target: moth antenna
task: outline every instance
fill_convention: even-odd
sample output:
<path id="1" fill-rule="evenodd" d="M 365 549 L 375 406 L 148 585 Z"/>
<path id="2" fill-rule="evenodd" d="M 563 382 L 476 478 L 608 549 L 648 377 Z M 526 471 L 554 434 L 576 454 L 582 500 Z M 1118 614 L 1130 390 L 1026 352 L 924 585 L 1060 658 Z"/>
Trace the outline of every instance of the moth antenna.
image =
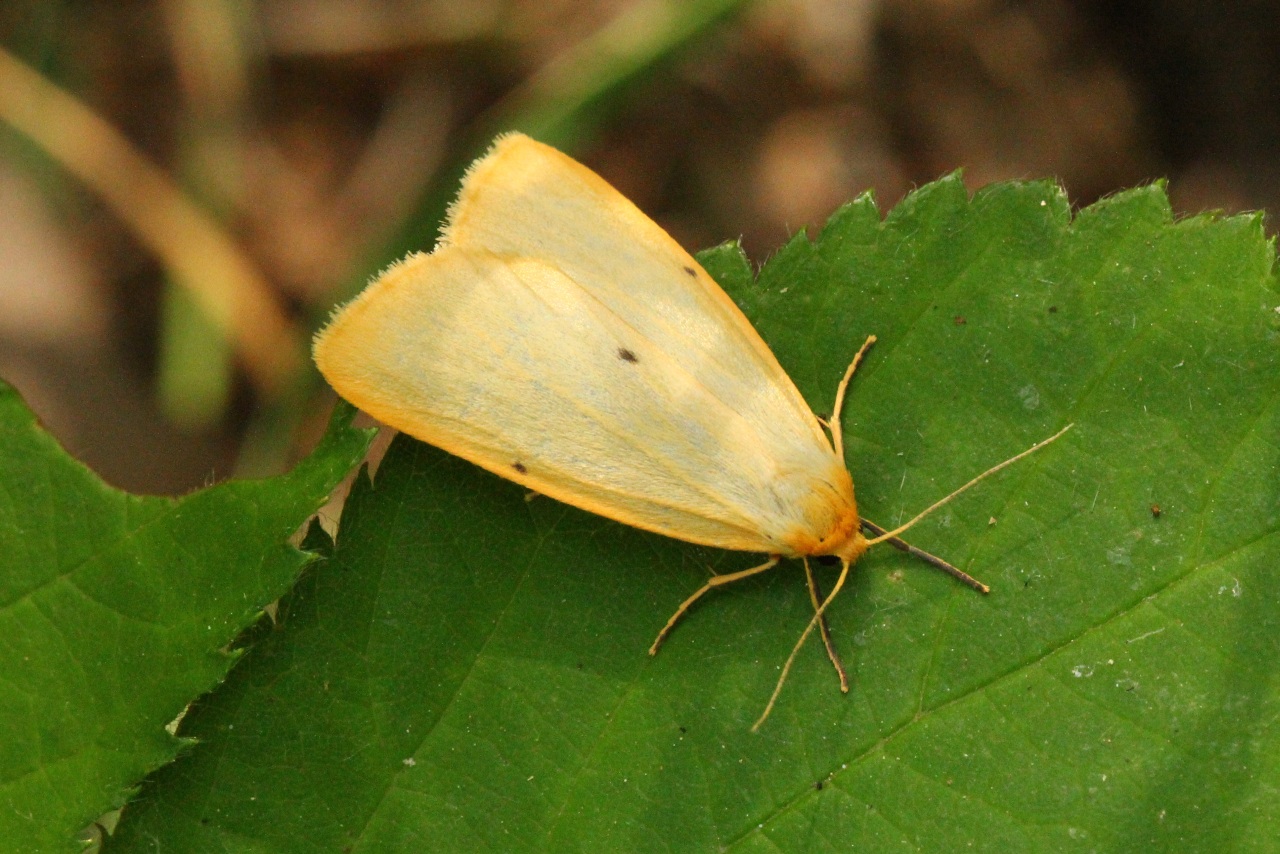
<path id="1" fill-rule="evenodd" d="M 909 529 L 926 516 L 938 509 L 986 478 L 1022 459 L 1058 439 L 1073 427 L 1073 423 L 1067 425 L 1051 437 L 1041 441 L 1020 453 L 988 469 L 951 493 L 928 507 L 906 523 L 867 541 L 868 546 L 884 542 L 897 537 Z"/>
<path id="2" fill-rule="evenodd" d="M 842 561 L 843 566 L 839 577 L 830 594 L 823 600 L 793 648 L 783 667 L 772 694 L 763 712 L 750 729 L 756 733 L 770 715 L 796 657 L 809 636 L 822 619 L 827 608 L 840 591 L 847 577 L 851 564 L 847 561 Z"/>
<path id="3" fill-rule="evenodd" d="M 991 475 L 1031 454 L 1056 440 L 1072 428 L 1075 424 L 1068 424 L 1054 435 L 1034 445 L 1020 453 L 988 469 L 940 500 L 931 505 L 908 522 L 898 528 L 885 532 L 866 543 L 872 545 L 893 540 L 929 514 Z M 823 600 L 793 648 L 783 667 L 771 696 L 763 712 L 750 729 L 756 733 L 770 715 L 797 656 L 809 636 L 823 619 L 827 608 L 842 588 L 846 580 L 851 564 L 843 560 L 842 571 L 830 594 Z M 983 590 L 985 586 L 975 582 L 975 589 Z"/>
<path id="4" fill-rule="evenodd" d="M 990 587 L 969 575 L 945 560 L 894 537 L 886 541 L 890 545 L 948 574 L 977 591 L 984 594 L 990 594 Z M 863 517 L 860 522 L 864 530 L 868 531 L 874 538 L 886 534 L 886 530 L 867 519 Z"/>

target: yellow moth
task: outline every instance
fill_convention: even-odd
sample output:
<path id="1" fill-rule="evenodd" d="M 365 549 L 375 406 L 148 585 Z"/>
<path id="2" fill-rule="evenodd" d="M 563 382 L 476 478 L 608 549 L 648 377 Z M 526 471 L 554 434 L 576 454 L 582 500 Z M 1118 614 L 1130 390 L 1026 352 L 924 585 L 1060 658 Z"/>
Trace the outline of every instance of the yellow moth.
<path id="1" fill-rule="evenodd" d="M 849 380 L 871 337 L 839 383 L 834 414 L 827 425 L 818 419 L 743 313 L 687 252 L 609 184 L 578 162 L 521 134 L 502 136 L 468 171 L 435 251 L 410 255 L 384 272 L 317 335 L 313 349 L 318 368 L 338 393 L 382 422 L 552 498 L 630 525 L 693 543 L 766 554 L 769 560 L 748 570 L 715 577 L 681 605 L 654 643 L 651 653 L 692 603 L 711 588 L 767 570 L 784 557 L 836 556 L 843 569 L 830 595 L 822 598 L 808 573 L 815 615 L 797 643 L 760 722 L 767 716 L 801 643 L 818 624 L 846 691 L 848 687 L 821 617 L 844 582 L 849 567 L 871 544 L 892 541 L 916 520 L 888 533 L 860 519 L 844 458 L 839 413 Z M 981 591 L 984 586 L 943 561 L 913 550 Z"/>

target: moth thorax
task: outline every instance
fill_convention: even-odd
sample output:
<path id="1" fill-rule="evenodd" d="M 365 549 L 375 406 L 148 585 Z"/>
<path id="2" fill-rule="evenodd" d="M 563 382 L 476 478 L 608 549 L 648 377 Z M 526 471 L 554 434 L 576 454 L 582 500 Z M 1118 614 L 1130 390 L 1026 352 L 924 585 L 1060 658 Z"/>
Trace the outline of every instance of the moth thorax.
<path id="1" fill-rule="evenodd" d="M 815 489 L 804 503 L 805 531 L 795 531 L 795 536 L 788 538 L 794 556 L 815 556 L 834 555 L 852 564 L 867 548 L 867 543 L 861 532 L 861 525 L 853 494 L 852 483 L 847 471 L 841 468 L 821 484 L 822 488 Z"/>
<path id="2" fill-rule="evenodd" d="M 838 515 L 823 536 L 811 545 L 805 553 L 811 556 L 833 555 L 848 563 L 854 563 L 869 546 L 861 531 L 860 519 L 854 504 L 850 501 L 848 505 L 841 507 Z"/>

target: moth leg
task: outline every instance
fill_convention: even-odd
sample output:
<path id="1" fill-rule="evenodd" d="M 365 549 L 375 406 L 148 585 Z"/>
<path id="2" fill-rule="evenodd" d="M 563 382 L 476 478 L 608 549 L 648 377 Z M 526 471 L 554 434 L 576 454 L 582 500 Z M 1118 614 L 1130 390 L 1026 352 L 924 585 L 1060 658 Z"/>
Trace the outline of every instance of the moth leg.
<path id="1" fill-rule="evenodd" d="M 943 559 L 909 544 L 897 537 L 893 537 L 884 541 L 889 544 L 943 571 L 977 591 L 985 594 L 991 592 L 989 587 Z M 882 536 L 886 533 L 885 529 L 865 519 L 860 520 L 863 528 L 874 537 Z"/>
<path id="2" fill-rule="evenodd" d="M 764 710 L 751 729 L 756 733 L 769 716 L 786 681 L 792 666 L 800 650 L 815 626 L 819 623 L 827 608 L 841 590 L 849 573 L 851 564 L 847 561 L 842 561 L 842 570 L 831 592 L 823 601 L 797 641 L 782 668 L 773 692 Z"/>
<path id="3" fill-rule="evenodd" d="M 831 433 L 834 449 L 839 460 L 844 460 L 843 441 L 843 432 L 841 424 L 841 413 L 848 386 L 853 375 L 865 354 L 876 341 L 876 336 L 870 334 L 852 360 L 839 384 L 831 418 L 827 426 Z"/>
<path id="4" fill-rule="evenodd" d="M 819 630 L 828 655 L 837 673 L 842 693 L 849 693 L 849 684 L 846 670 L 833 644 L 826 615 L 821 613 L 819 623 Z M 806 557 L 804 561 L 805 570 L 811 602 L 816 613 L 821 610 L 821 603 L 824 598 Z"/>
<path id="5" fill-rule="evenodd" d="M 762 564 L 742 571 L 720 575 L 715 575 L 701 588 L 685 600 L 667 622 L 656 638 L 649 651 L 649 655 L 655 655 L 660 646 L 679 620 L 692 606 L 698 599 L 711 590 L 760 573 L 769 570 L 778 564 L 781 559 L 779 555 L 772 555 L 768 561 Z"/>

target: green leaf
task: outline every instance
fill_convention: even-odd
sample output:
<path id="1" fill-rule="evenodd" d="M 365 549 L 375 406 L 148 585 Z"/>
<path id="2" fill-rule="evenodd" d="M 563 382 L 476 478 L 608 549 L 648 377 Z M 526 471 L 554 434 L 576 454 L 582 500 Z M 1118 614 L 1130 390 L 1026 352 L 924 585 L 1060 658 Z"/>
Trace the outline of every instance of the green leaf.
<path id="1" fill-rule="evenodd" d="M 819 643 L 804 649 L 772 717 L 757 735 L 749 731 L 811 609 L 797 564 L 741 582 L 700 602 L 654 659 L 644 653 L 668 614 L 712 572 L 747 568 L 758 556 L 716 552 L 639 532 L 536 496 L 427 446 L 399 437 L 372 482 L 360 480 L 347 503 L 336 550 L 285 601 L 282 623 L 182 725 L 201 745 L 153 777 L 112 841 L 124 851 L 1146 850 L 1267 850 L 1280 817 L 1280 751 L 1276 747 L 1280 529 L 1280 355 L 1272 251 L 1257 217 L 1172 219 L 1161 187 L 1130 191 L 1072 216 L 1063 192 L 1050 183 L 995 185 L 970 198 L 956 177 L 921 188 L 882 220 L 869 197 L 841 209 L 816 241 L 797 236 L 754 278 L 734 246 L 706 253 L 707 267 L 741 303 L 817 412 L 829 412 L 836 384 L 855 348 L 872 332 L 881 339 L 852 385 L 844 429 L 862 512 L 891 526 L 984 469 L 1074 422 L 1065 438 L 966 494 L 912 530 L 911 539 L 993 585 L 986 598 L 884 546 L 863 558 L 830 616 L 854 686 L 841 696 Z"/>
<path id="2" fill-rule="evenodd" d="M 106 811 L 120 807 L 146 774 L 177 756 L 185 742 L 165 730 L 193 699 L 219 683 L 239 655 L 226 651 L 229 644 L 291 585 L 309 558 L 287 542 L 367 448 L 368 436 L 350 428 L 351 409 L 341 411 L 321 447 L 288 475 L 267 481 L 226 483 L 177 499 L 133 496 L 114 490 L 65 454 L 39 426 L 11 387 L 0 383 L 0 732 L 0 835 L 5 851 L 35 852 L 83 849 L 75 836 Z"/>

